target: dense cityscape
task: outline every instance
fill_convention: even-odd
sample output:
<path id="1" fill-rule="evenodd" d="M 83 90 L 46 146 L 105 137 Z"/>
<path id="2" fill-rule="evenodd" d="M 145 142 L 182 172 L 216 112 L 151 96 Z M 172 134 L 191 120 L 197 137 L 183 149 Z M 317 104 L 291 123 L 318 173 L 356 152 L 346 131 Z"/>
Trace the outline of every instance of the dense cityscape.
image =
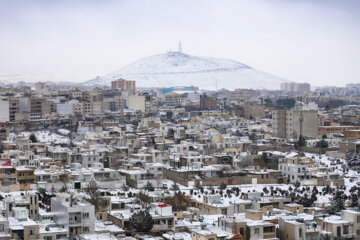
<path id="1" fill-rule="evenodd" d="M 132 0 L 0 0 L 0 240 L 360 240 L 360 0 Z"/>
<path id="2" fill-rule="evenodd" d="M 141 88 L 133 80 L 118 79 L 103 87 L 81 86 L 40 82 L 11 84 L 0 88 L 1 138 L 0 191 L 1 205 L 0 225 L 1 239 L 171 239 L 182 240 L 268 239 L 356 239 L 360 236 L 359 185 L 360 143 L 359 85 L 353 84 L 343 88 L 319 88 L 312 91 L 310 84 L 289 82 L 281 84 L 280 90 L 222 89 L 215 91 L 199 90 L 196 86 L 161 88 Z"/>

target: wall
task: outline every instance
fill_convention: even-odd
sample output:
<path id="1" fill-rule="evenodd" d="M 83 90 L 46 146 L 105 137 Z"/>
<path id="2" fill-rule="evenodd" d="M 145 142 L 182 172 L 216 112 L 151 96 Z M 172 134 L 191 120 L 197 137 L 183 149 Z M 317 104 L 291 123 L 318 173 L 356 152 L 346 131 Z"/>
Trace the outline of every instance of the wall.
<path id="1" fill-rule="evenodd" d="M 128 109 L 138 110 L 142 112 L 145 112 L 145 96 L 141 96 L 133 95 L 128 97 Z"/>
<path id="2" fill-rule="evenodd" d="M 9 121 L 9 102 L 6 100 L 0 99 L 0 122 L 4 122 Z"/>

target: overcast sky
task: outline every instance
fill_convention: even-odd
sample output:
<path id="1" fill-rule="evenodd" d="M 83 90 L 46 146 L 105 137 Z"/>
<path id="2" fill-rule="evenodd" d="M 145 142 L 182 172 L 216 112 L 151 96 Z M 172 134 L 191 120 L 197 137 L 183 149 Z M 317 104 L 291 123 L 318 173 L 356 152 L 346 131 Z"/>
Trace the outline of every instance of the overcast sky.
<path id="1" fill-rule="evenodd" d="M 85 1 L 63 0 L 59 1 L 39 0 L 0 0 L 0 79 L 20 79 L 28 81 L 48 80 L 81 82 L 116 70 L 142 57 L 177 49 L 178 41 L 181 40 L 184 52 L 192 55 L 230 58 L 264 71 L 292 81 L 309 82 L 315 85 L 334 85 L 343 86 L 347 83 L 360 81 L 360 1 L 334 0 L 221 0 L 176 0 L 151 0 Z"/>

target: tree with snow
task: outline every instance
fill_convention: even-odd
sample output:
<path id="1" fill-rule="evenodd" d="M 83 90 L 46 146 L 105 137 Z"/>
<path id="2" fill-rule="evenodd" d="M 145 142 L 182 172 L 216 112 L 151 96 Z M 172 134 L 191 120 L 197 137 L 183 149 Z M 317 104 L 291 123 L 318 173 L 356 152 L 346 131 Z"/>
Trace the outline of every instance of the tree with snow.
<path id="1" fill-rule="evenodd" d="M 193 187 L 194 190 L 199 190 L 203 188 L 203 187 L 199 181 L 197 181 Z"/>
<path id="2" fill-rule="evenodd" d="M 39 142 L 38 141 L 38 140 L 35 134 L 33 133 L 29 136 L 29 140 L 33 143 Z"/>
<path id="3" fill-rule="evenodd" d="M 152 229 L 154 222 L 151 215 L 150 214 L 147 210 L 141 210 L 141 211 L 134 213 L 130 218 L 130 222 L 129 226 L 130 226 L 138 232 L 148 232 Z"/>
<path id="4" fill-rule="evenodd" d="M 187 194 L 181 193 L 179 190 L 179 192 L 175 194 L 176 195 L 170 197 L 166 197 L 164 200 L 165 203 L 172 205 L 172 207 L 174 211 L 185 211 L 188 207 L 192 206 L 192 201 L 191 197 L 186 195 Z"/>
<path id="5" fill-rule="evenodd" d="M 360 195 L 360 187 L 354 186 L 349 190 L 350 194 L 349 196 L 350 202 L 350 207 L 360 207 L 359 201 Z"/>
<path id="6" fill-rule="evenodd" d="M 154 191 L 154 187 L 152 183 L 148 181 L 144 188 L 145 190 L 150 191 Z"/>
<path id="7" fill-rule="evenodd" d="M 171 187 L 171 190 L 174 191 L 178 191 L 180 189 L 176 182 L 174 182 Z"/>
<path id="8" fill-rule="evenodd" d="M 225 190 L 227 186 L 226 184 L 222 182 L 219 187 L 220 190 Z"/>
<path id="9" fill-rule="evenodd" d="M 343 191 L 342 191 L 338 188 L 337 188 L 333 198 L 331 200 L 331 206 L 327 208 L 327 213 L 332 215 L 344 209 L 345 202 L 347 198 Z"/>
<path id="10" fill-rule="evenodd" d="M 300 135 L 298 141 L 297 140 L 297 145 L 302 147 L 305 146 L 306 146 L 306 140 L 303 135 Z"/>
<path id="11" fill-rule="evenodd" d="M 269 191 L 266 186 L 265 188 L 264 186 L 263 191 L 266 195 L 267 193 L 268 195 Z"/>

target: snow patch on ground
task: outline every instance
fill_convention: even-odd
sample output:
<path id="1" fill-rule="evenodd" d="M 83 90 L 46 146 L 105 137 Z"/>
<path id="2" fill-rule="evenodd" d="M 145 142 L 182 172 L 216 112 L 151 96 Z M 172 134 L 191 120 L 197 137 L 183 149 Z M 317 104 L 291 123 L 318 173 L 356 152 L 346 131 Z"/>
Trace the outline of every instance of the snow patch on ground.
<path id="1" fill-rule="evenodd" d="M 25 132 L 21 132 L 17 134 L 13 133 L 10 133 L 9 136 L 10 141 L 11 141 L 15 142 L 16 138 L 16 136 L 22 136 L 26 138 L 29 138 L 31 134 L 35 134 L 36 137 L 38 141 L 42 143 L 53 144 L 69 144 L 70 142 L 69 138 L 49 131 L 44 130 L 44 131 Z"/>

